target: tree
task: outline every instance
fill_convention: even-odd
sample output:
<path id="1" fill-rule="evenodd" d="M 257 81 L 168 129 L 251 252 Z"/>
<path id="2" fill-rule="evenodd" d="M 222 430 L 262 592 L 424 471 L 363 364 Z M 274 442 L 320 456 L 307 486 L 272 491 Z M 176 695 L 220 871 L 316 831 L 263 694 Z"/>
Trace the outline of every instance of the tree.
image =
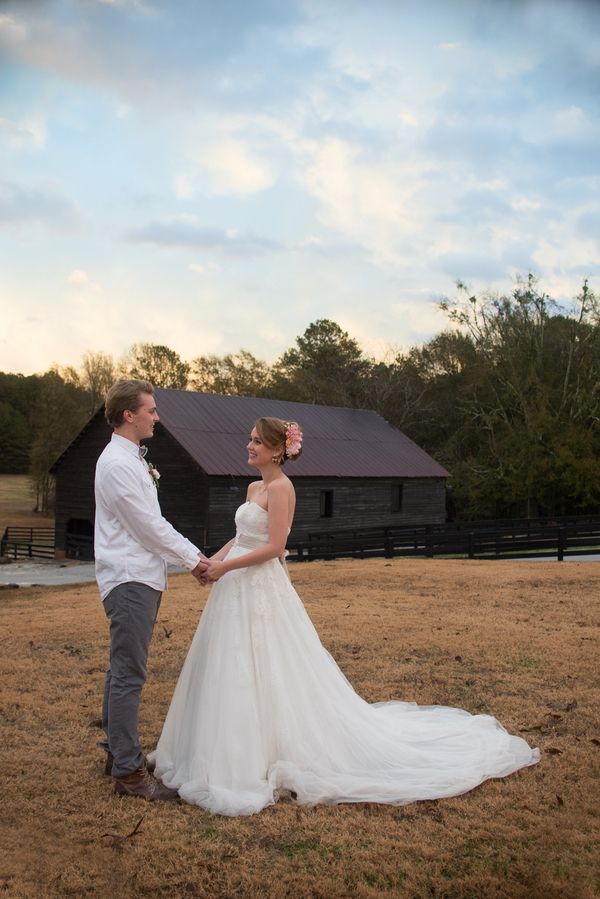
<path id="1" fill-rule="evenodd" d="M 6 402 L 0 402 L 0 472 L 5 473 L 21 473 L 26 472 L 28 468 L 31 439 L 31 431 L 28 420 L 23 413 Z"/>
<path id="2" fill-rule="evenodd" d="M 56 369 L 60 375 L 63 381 L 83 390 L 88 397 L 88 404 L 87 408 L 88 416 L 92 416 L 102 403 L 109 388 L 118 379 L 117 368 L 112 356 L 100 352 L 94 353 L 90 352 L 83 355 L 79 370 L 72 366 L 63 367 Z"/>
<path id="3" fill-rule="evenodd" d="M 125 363 L 128 377 L 143 380 L 147 380 L 157 387 L 186 390 L 190 368 L 188 363 L 181 360 L 180 356 L 173 350 L 163 345 L 144 343 L 142 344 L 135 344 L 130 348 Z"/>
<path id="4" fill-rule="evenodd" d="M 33 437 L 34 407 L 39 381 L 38 376 L 26 376 L 19 374 L 0 373 L 0 473 L 27 473 L 29 465 L 29 453 Z"/>
<path id="5" fill-rule="evenodd" d="M 258 359 L 248 351 L 243 349 L 235 354 L 228 354 L 223 357 L 214 355 L 199 357 L 192 361 L 189 385 L 194 389 L 202 392 L 231 395 L 262 397 L 269 395 L 270 385 L 270 369 L 267 363 Z"/>
<path id="6" fill-rule="evenodd" d="M 365 392 L 365 380 L 369 374 L 371 363 L 363 355 L 359 344 L 353 339 L 336 323 L 327 319 L 321 319 L 309 325 L 304 334 L 296 339 L 296 346 L 286 351 L 274 365 L 272 371 L 274 396 L 303 402 L 345 406 L 360 406 Z"/>
<path id="7" fill-rule="evenodd" d="M 34 410 L 35 432 L 30 455 L 30 477 L 33 490 L 36 496 L 36 512 L 47 512 L 50 507 L 53 487 L 53 478 L 49 470 L 61 453 L 75 437 L 87 419 L 88 402 L 86 392 L 80 387 L 69 381 L 65 381 L 57 369 L 53 369 L 39 377 L 39 388 Z"/>
<path id="8" fill-rule="evenodd" d="M 89 393 L 89 407 L 90 415 L 94 413 L 104 400 L 107 392 L 118 377 L 115 363 L 112 356 L 101 352 L 88 352 L 83 355 L 81 366 L 81 385 Z"/>
<path id="9" fill-rule="evenodd" d="M 600 408 L 600 314 L 595 296 L 585 281 L 572 309 L 564 309 L 538 290 L 535 278 L 530 274 L 526 281 L 518 281 L 511 297 L 474 297 L 459 283 L 459 299 L 441 304 L 451 318 L 473 342 L 475 357 L 457 401 L 469 449 L 458 458 L 454 470 L 463 507 L 474 513 L 501 514 L 505 512 L 530 515 L 588 509 L 600 492 L 600 472 L 590 464 L 590 455 L 597 446 Z M 567 433 L 571 445 L 587 448 L 585 457 L 570 457 L 571 467 L 567 472 L 564 440 Z M 587 473 L 583 479 L 577 475 L 578 468 Z M 587 490 L 580 488 L 585 479 Z"/>

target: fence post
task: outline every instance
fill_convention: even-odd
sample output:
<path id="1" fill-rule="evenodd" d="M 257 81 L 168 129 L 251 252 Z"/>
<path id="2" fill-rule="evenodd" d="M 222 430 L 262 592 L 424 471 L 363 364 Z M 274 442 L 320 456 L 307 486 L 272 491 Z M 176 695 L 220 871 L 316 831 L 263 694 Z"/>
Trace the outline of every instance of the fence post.
<path id="1" fill-rule="evenodd" d="M 468 534 L 468 555 L 469 559 L 474 559 L 474 534 L 471 530 Z"/>
<path id="2" fill-rule="evenodd" d="M 425 555 L 429 558 L 433 558 L 434 554 L 433 550 L 432 529 L 431 525 L 426 525 L 425 534 Z"/>
<path id="3" fill-rule="evenodd" d="M 557 561 L 564 561 L 564 551 L 566 547 L 566 530 L 564 526 L 559 526 L 558 531 Z"/>
<path id="4" fill-rule="evenodd" d="M 384 542 L 384 558 L 393 558 L 393 543 L 392 539 L 387 535 Z"/>

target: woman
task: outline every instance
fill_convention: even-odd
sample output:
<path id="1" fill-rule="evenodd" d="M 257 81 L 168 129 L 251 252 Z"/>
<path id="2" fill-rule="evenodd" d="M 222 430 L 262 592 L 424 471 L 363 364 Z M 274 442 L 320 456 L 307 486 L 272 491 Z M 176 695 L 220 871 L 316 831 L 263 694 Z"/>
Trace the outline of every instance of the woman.
<path id="1" fill-rule="evenodd" d="M 444 707 L 419 707 L 415 703 L 393 702 L 370 704 L 359 697 L 322 644 L 287 575 L 282 557 L 294 514 L 295 492 L 281 465 L 300 457 L 303 437 L 297 423 L 262 417 L 255 423 L 247 449 L 249 463 L 258 469 L 262 479 L 249 485 L 246 502 L 236 512 L 237 535 L 211 558 L 207 575 L 217 582 L 208 600 L 179 679 L 154 757 L 157 776 L 186 801 L 223 815 L 248 815 L 276 801 L 281 791 L 288 791 L 302 804 L 368 801 L 395 804 L 457 795 L 489 778 L 504 776 L 539 760 L 539 753 L 519 737 L 509 735 L 493 717 Z"/>

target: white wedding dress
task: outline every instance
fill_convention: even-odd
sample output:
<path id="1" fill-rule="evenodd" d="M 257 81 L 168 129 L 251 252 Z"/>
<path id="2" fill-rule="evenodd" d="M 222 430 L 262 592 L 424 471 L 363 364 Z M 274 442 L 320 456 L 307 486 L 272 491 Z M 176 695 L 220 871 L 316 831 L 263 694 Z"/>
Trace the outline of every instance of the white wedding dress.
<path id="1" fill-rule="evenodd" d="M 157 775 L 167 786 L 177 788 L 182 798 L 215 813 L 232 816 L 253 814 L 276 801 L 280 791 L 292 791 L 299 803 L 377 802 L 395 805 L 462 794 L 489 778 L 505 776 L 539 760 L 539 753 L 518 736 L 512 736 L 490 715 L 472 715 L 464 710 L 397 701 L 369 704 L 356 693 L 324 646 L 278 558 L 267 562 L 227 573 L 215 584 L 205 608 L 178 681 L 154 758 Z M 229 556 L 245 554 L 268 540 L 267 513 L 261 506 L 247 501 L 236 512 L 237 535 Z"/>

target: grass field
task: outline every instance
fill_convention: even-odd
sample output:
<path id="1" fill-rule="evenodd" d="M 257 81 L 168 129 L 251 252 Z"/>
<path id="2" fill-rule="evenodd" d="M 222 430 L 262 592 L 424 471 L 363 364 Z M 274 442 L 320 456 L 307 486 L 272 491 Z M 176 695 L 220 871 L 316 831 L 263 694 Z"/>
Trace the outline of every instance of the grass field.
<path id="1" fill-rule="evenodd" d="M 487 899 L 491 897 L 585 899 L 599 895 L 600 673 L 598 663 L 600 568 L 597 563 L 525 563 L 374 559 L 292 565 L 292 577 L 324 641 L 358 691 L 370 701 L 398 698 L 429 704 L 458 705 L 472 712 L 488 712 L 542 750 L 542 763 L 503 780 L 489 781 L 465 796 L 395 808 L 370 804 L 307 808 L 286 800 L 250 818 L 225 819 L 186 805 L 153 805 L 114 796 L 110 779 L 103 776 L 97 719 L 107 651 L 107 627 L 95 587 L 35 588 L 0 592 L 3 774 L 0 887 L 10 897 L 292 897 L 425 897 L 437 899 Z M 143 696 L 141 729 L 145 748 L 153 748 L 207 591 L 180 574 L 166 594 L 152 644 L 149 679 Z"/>
<path id="2" fill-rule="evenodd" d="M 51 527 L 55 524 L 53 517 L 40 515 L 34 512 L 35 499 L 31 492 L 29 479 L 28 475 L 10 475 L 2 474 L 0 478 L 0 537 L 8 525 L 21 525 L 29 527 Z"/>

